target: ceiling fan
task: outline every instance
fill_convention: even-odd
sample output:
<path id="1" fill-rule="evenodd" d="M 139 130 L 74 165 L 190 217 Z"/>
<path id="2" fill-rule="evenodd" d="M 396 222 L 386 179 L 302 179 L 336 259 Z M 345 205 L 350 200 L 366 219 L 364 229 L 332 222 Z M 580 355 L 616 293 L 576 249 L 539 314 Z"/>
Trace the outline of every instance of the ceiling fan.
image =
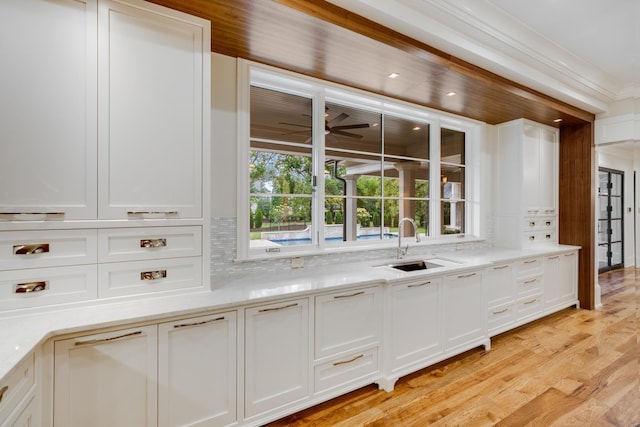
<path id="1" fill-rule="evenodd" d="M 363 135 L 356 134 L 351 132 L 347 132 L 344 130 L 368 128 L 371 126 L 367 123 L 347 125 L 337 125 L 350 116 L 343 112 L 330 121 L 325 121 L 325 135 L 331 138 L 335 139 L 335 135 L 339 135 L 351 138 L 362 139 Z M 308 132 L 313 128 L 309 125 L 301 125 L 293 123 L 279 122 L 281 124 L 291 126 L 308 128 L 304 131 L 298 131 L 287 133 L 288 134 L 294 134 Z M 311 141 L 311 137 L 304 142 L 307 143 Z"/>

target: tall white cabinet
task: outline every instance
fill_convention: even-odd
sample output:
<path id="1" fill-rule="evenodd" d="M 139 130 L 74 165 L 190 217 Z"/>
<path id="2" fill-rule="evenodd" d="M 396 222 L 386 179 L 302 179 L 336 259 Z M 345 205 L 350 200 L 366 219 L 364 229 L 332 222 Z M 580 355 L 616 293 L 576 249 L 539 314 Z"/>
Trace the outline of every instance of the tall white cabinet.
<path id="1" fill-rule="evenodd" d="M 522 119 L 496 125 L 495 175 L 495 212 L 494 220 L 496 245 L 504 247 L 521 248 L 544 244 L 557 244 L 558 190 L 558 163 L 559 129 Z"/>
<path id="2" fill-rule="evenodd" d="M 209 285 L 209 231 L 208 198 L 210 151 L 210 22 L 140 0 L 9 0 L 0 2 L 0 36 L 11 43 L 0 43 L 0 54 L 3 59 L 3 77 L 0 82 L 0 126 L 4 143 L 0 160 L 0 242 L 8 247 L 0 258 L 0 270 L 6 279 L 0 282 L 0 311 L 100 298 L 129 297 L 161 292 L 178 292 L 201 289 Z M 78 238 L 76 247 L 68 245 L 70 235 Z"/>

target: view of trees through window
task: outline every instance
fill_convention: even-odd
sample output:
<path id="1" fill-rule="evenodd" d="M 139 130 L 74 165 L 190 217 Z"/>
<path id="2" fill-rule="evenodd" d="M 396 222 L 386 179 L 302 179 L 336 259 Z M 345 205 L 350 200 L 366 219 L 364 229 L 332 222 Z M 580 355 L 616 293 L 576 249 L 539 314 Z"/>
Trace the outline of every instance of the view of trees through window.
<path id="1" fill-rule="evenodd" d="M 367 240 L 398 239 L 398 221 L 404 217 L 414 218 L 422 236 L 430 236 L 430 124 L 422 120 L 417 120 L 344 104 L 339 101 L 323 100 L 323 106 L 314 105 L 314 97 L 252 85 L 250 94 L 249 207 L 250 247 L 267 249 L 295 245 L 328 245 Z M 440 144 L 441 198 L 441 234 L 464 233 L 464 132 L 443 130 Z M 313 132 L 313 111 L 324 111 L 324 132 Z M 405 227 L 404 236 L 414 235 L 411 227 Z M 322 141 L 313 140 L 320 134 L 324 136 Z"/>

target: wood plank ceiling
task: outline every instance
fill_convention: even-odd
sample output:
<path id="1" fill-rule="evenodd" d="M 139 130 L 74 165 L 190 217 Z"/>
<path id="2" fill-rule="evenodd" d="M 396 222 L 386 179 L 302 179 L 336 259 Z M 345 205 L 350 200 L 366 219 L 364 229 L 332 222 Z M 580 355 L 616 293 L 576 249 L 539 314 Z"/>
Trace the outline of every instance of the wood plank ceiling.
<path id="1" fill-rule="evenodd" d="M 327 80 L 494 124 L 522 117 L 557 127 L 553 119 L 562 118 L 561 126 L 585 124 L 594 120 L 594 115 L 496 75 L 322 0 L 148 0 L 162 5 L 210 20 L 212 29 L 212 51 L 229 56 L 243 58 L 271 65 Z M 393 80 L 386 77 L 392 72 L 399 73 L 399 77 Z M 456 92 L 456 96 L 445 96 L 449 92 Z"/>

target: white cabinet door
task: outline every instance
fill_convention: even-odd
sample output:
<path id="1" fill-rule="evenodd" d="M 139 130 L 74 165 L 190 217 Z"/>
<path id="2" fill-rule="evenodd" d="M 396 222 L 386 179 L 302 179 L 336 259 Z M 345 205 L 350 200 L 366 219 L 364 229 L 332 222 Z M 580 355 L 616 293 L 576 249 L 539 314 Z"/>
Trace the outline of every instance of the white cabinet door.
<path id="1" fill-rule="evenodd" d="M 160 427 L 179 426 L 216 427 L 233 424 L 236 420 L 236 312 L 228 312 L 201 317 L 180 320 L 159 325 L 158 351 L 159 363 L 158 420 Z"/>
<path id="2" fill-rule="evenodd" d="M 305 398 L 309 395 L 309 368 L 310 364 L 309 343 L 309 310 L 307 298 L 297 300 L 287 301 L 246 309 L 245 316 L 245 419 Z"/>
<path id="3" fill-rule="evenodd" d="M 443 281 L 444 339 L 445 351 L 469 345 L 485 336 L 486 297 L 484 293 L 482 272 L 476 271 L 447 276 Z"/>
<path id="4" fill-rule="evenodd" d="M 2 134 L 2 146 L 0 158 L 0 221 L 16 219 L 92 219 L 96 217 L 96 121 L 97 101 L 95 5 L 95 1 L 1 0 L 0 5 L 0 41 L 0 54 L 2 61 L 0 92 L 3 100 L 0 104 L 0 127 Z"/>
<path id="5" fill-rule="evenodd" d="M 522 191 L 521 189 L 522 204 L 525 214 L 529 215 L 541 213 L 539 205 L 539 183 L 541 174 L 540 167 L 540 152 L 539 129 L 533 125 L 525 124 L 523 129 L 522 146 Z"/>
<path id="6" fill-rule="evenodd" d="M 54 426 L 75 427 L 129 427 L 157 426 L 157 327 L 153 325 L 57 341 L 54 345 Z"/>
<path id="7" fill-rule="evenodd" d="M 203 80 L 209 78 L 209 22 L 144 2 L 132 0 L 124 4 L 118 1 L 105 0 L 99 2 L 99 137 L 99 217 L 103 219 L 142 218 L 147 216 L 175 218 L 202 218 L 203 124 L 205 99 Z"/>
<path id="8" fill-rule="evenodd" d="M 435 278 L 412 283 L 393 286 L 391 292 L 389 341 L 388 346 L 392 372 L 415 363 L 428 359 L 442 352 L 442 338 L 441 278 Z"/>
<path id="9" fill-rule="evenodd" d="M 540 165 L 539 190 L 539 199 L 538 203 L 541 214 L 548 215 L 555 215 L 557 212 L 557 191 L 558 181 L 557 177 L 558 169 L 558 131 L 545 128 L 539 129 L 539 161 Z"/>
<path id="10" fill-rule="evenodd" d="M 487 295 L 487 299 L 488 307 L 494 307 L 503 304 L 513 302 L 515 295 L 515 282 L 513 265 L 508 263 L 488 267 L 486 271 Z"/>
<path id="11" fill-rule="evenodd" d="M 543 278 L 544 292 L 544 302 L 546 308 L 551 308 L 562 305 L 572 304 L 577 301 L 577 251 L 568 253 L 546 256 L 544 259 L 544 274 Z"/>
<path id="12" fill-rule="evenodd" d="M 378 287 L 351 290 L 315 297 L 315 358 L 317 359 L 371 344 L 378 344 L 380 335 L 380 291 Z"/>

